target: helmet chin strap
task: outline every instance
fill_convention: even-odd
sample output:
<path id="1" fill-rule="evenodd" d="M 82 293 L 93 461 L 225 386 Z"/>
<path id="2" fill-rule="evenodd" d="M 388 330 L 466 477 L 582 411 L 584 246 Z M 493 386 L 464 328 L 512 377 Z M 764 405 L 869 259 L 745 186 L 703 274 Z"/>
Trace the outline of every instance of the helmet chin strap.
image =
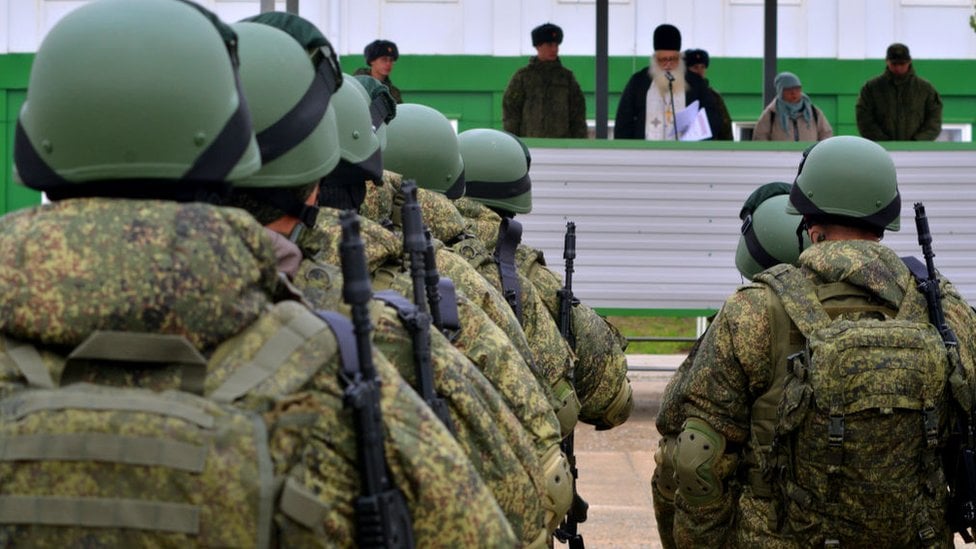
<path id="1" fill-rule="evenodd" d="M 803 242 L 803 234 L 808 230 L 808 226 L 805 215 L 800 222 L 797 227 L 796 232 L 798 247 L 798 253 L 802 254 L 804 249 Z"/>

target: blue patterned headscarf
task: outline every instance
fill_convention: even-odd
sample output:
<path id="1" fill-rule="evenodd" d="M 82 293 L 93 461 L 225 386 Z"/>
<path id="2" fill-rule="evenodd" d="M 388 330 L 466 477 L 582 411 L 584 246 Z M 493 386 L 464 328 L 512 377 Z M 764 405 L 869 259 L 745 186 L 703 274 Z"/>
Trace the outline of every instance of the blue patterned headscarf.
<path id="1" fill-rule="evenodd" d="M 800 102 L 794 103 L 788 103 L 783 98 L 783 91 L 788 88 L 801 87 L 801 83 L 798 77 L 794 74 L 790 72 L 781 72 L 774 78 L 774 84 L 776 91 L 776 110 L 779 121 L 784 132 L 789 133 L 788 121 L 799 118 L 802 115 L 809 129 L 812 115 L 812 103 L 809 97 L 803 92 Z"/>

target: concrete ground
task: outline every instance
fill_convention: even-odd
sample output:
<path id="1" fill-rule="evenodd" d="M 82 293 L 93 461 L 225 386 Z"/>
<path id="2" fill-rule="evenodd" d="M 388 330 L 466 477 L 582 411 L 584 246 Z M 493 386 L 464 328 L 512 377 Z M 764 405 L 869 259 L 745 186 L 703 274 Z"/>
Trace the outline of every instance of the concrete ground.
<path id="1" fill-rule="evenodd" d="M 651 503 L 650 490 L 650 478 L 654 467 L 653 456 L 659 438 L 654 423 L 664 389 L 672 372 L 633 372 L 629 374 L 634 394 L 634 411 L 626 423 L 612 430 L 599 432 L 587 425 L 580 425 L 576 431 L 575 446 L 579 472 L 578 491 L 590 504 L 588 518 L 579 528 L 587 548 L 614 549 L 657 549 L 661 546 Z M 629 366 L 675 368 L 684 359 L 684 355 L 628 355 Z"/>

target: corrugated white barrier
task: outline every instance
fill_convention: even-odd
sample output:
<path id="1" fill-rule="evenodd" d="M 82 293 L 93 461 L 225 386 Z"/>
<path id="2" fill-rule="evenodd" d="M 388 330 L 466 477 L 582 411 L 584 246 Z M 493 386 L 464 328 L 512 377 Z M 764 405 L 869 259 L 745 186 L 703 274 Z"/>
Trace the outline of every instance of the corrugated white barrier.
<path id="1" fill-rule="evenodd" d="M 597 308 L 648 309 L 716 309 L 742 280 L 734 266 L 734 254 L 741 223 L 737 216 L 743 200 L 760 184 L 772 181 L 793 182 L 802 153 L 798 151 L 741 150 L 581 149 L 532 147 L 533 212 L 518 217 L 525 227 L 523 241 L 544 250 L 549 265 L 561 273 L 563 236 L 567 220 L 577 224 L 577 255 L 573 289 L 587 303 Z M 924 201 L 933 236 L 937 267 L 957 285 L 968 300 L 976 303 L 976 174 L 976 152 L 969 150 L 895 151 L 891 153 L 897 168 L 903 203 L 901 232 L 887 234 L 884 241 L 901 255 L 919 255 L 912 206 L 915 201 Z"/>

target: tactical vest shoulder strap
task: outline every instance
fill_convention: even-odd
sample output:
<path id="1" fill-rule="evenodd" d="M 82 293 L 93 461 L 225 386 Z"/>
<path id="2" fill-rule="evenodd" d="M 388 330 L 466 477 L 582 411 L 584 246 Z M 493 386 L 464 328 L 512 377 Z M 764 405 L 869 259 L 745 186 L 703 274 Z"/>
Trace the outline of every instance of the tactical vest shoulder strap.
<path id="1" fill-rule="evenodd" d="M 787 264 L 779 264 L 757 275 L 756 280 L 767 284 L 773 291 L 778 298 L 787 314 L 803 335 L 807 337 L 815 330 L 830 323 L 830 317 L 824 309 L 817 295 L 817 289 L 803 274 L 799 269 Z"/>
<path id="2" fill-rule="evenodd" d="M 499 272 L 504 296 L 512 308 L 520 322 L 522 321 L 521 291 L 515 259 L 515 254 L 522 237 L 522 227 L 520 223 L 511 218 L 503 218 L 499 226 L 499 231 L 494 256 L 499 268 Z"/>
<path id="3" fill-rule="evenodd" d="M 268 339 L 251 360 L 234 371 L 208 398 L 222 402 L 231 402 L 245 395 L 274 374 L 290 357 L 296 351 L 310 339 L 325 328 L 312 313 L 302 308 L 290 318 Z"/>

